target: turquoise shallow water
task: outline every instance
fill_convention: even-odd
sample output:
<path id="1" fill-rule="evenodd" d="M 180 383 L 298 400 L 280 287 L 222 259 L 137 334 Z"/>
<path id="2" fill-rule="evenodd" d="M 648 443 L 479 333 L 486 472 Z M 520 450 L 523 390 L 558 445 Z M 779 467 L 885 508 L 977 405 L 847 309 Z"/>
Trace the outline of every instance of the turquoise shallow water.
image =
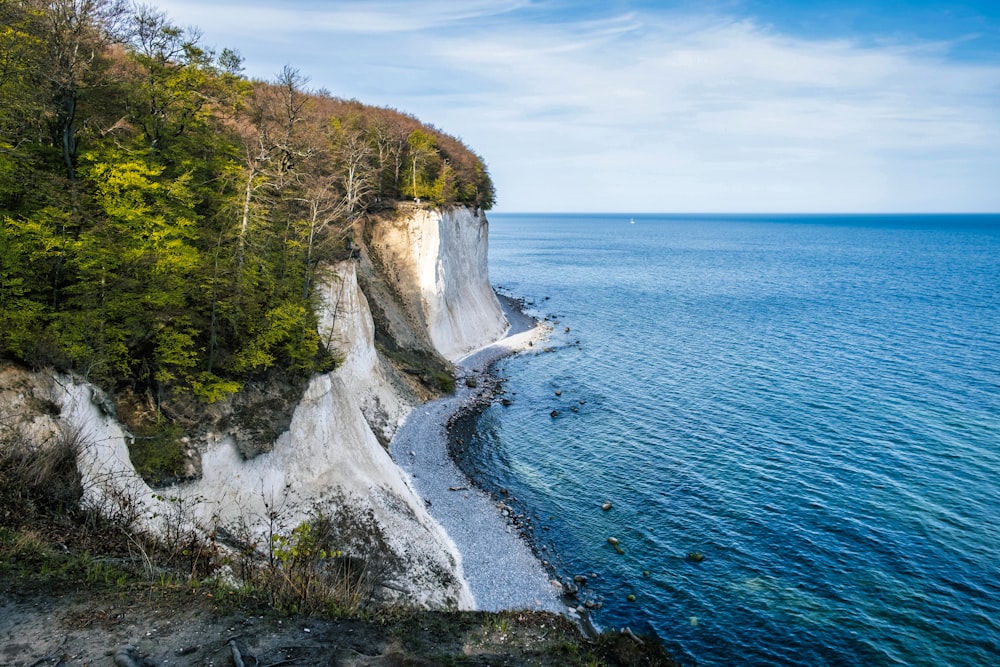
<path id="1" fill-rule="evenodd" d="M 492 215 L 490 235 L 490 276 L 503 292 L 526 298 L 533 313 L 556 321 L 550 351 L 508 359 L 499 365 L 510 406 L 492 405 L 480 416 L 474 449 L 484 485 L 507 489 L 533 518 L 537 548 L 562 576 L 589 575 L 583 593 L 602 604 L 597 623 L 656 632 L 680 657 L 704 665 L 991 665 L 1000 657 L 1000 216 L 635 216 L 585 215 Z M 607 536 L 618 537 L 623 555 L 607 543 Z"/>

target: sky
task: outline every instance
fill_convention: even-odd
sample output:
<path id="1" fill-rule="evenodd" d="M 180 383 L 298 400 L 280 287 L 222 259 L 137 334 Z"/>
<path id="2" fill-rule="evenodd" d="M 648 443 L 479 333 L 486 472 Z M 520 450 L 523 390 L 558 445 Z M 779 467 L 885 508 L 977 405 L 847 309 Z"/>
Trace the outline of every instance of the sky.
<path id="1" fill-rule="evenodd" d="M 149 0 L 180 27 L 198 27 L 205 47 L 237 49 L 249 77 L 272 80 L 288 64 L 309 79 L 308 88 L 406 112 L 460 139 L 485 160 L 497 190 L 497 211 L 518 212 L 1000 212 L 1000 2 L 857 0 L 674 0 Z"/>

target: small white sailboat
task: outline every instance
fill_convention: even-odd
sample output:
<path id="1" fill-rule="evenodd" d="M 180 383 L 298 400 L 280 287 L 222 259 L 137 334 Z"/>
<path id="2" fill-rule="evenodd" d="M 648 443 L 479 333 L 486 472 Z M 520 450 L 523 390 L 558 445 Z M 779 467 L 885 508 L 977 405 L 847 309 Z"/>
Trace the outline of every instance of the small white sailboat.
<path id="1" fill-rule="evenodd" d="M 634 217 L 631 217 L 630 220 L 630 224 L 635 224 L 635 220 Z"/>

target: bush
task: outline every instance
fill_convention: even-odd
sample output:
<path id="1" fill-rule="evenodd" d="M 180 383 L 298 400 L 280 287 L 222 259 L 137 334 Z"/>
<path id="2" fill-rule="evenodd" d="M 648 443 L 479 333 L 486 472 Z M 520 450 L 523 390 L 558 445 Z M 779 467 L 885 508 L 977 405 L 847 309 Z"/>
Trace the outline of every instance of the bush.
<path id="1" fill-rule="evenodd" d="M 183 477 L 187 459 L 183 440 L 183 429 L 160 415 L 156 421 L 146 424 L 136 429 L 135 438 L 129 445 L 130 458 L 138 474 L 151 486 L 155 487 L 171 483 Z"/>
<path id="2" fill-rule="evenodd" d="M 455 377 L 446 371 L 437 371 L 434 375 L 434 382 L 438 389 L 446 393 L 452 393 L 455 391 L 456 383 Z"/>
<path id="3" fill-rule="evenodd" d="M 0 514 L 6 527 L 31 526 L 43 515 L 65 515 L 78 507 L 82 494 L 81 478 L 75 462 L 79 445 L 78 439 L 72 436 L 61 438 L 50 446 L 38 447 L 17 433 L 8 432 L 0 437 Z"/>
<path id="4" fill-rule="evenodd" d="M 285 505 L 269 504 L 263 535 L 246 516 L 239 527 L 221 532 L 238 542 L 237 573 L 244 583 L 245 593 L 284 613 L 341 615 L 355 613 L 369 606 L 374 600 L 381 585 L 395 569 L 396 563 L 373 517 L 341 499 L 339 503 L 330 503 L 330 512 L 316 506 L 308 518 L 292 527 L 285 526 Z"/>

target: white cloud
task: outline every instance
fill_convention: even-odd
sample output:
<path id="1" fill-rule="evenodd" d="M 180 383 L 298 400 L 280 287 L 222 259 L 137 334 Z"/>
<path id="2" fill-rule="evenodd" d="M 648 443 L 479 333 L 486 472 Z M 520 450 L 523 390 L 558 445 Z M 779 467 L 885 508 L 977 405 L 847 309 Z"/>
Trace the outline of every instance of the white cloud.
<path id="1" fill-rule="evenodd" d="M 863 44 L 846 39 L 818 41 L 778 34 L 746 19 L 640 12 L 576 21 L 532 20 L 536 6 L 527 2 L 336 3 L 331 10 L 311 2 L 298 12 L 251 6 L 223 22 L 219 3 L 196 6 L 208 42 L 248 35 L 227 43 L 243 51 L 251 67 L 266 62 L 265 77 L 289 62 L 335 94 L 400 108 L 465 139 L 490 164 L 503 210 L 999 210 L 1000 194 L 994 179 L 1000 168 L 1000 68 L 995 64 L 972 64 L 948 60 L 948 43 Z M 184 1 L 160 3 L 176 17 L 190 4 Z"/>
<path id="2" fill-rule="evenodd" d="M 484 100 L 482 110 L 463 108 L 448 119 L 448 126 L 468 127 L 463 116 L 478 116 L 476 143 L 496 166 L 498 157 L 513 164 L 519 154 L 531 162 L 540 151 L 569 157 L 563 164 L 539 169 L 533 179 L 506 180 L 504 166 L 494 169 L 502 185 L 508 183 L 513 206 L 532 208 L 606 208 L 654 210 L 851 210 L 1000 208 L 1000 197 L 992 183 L 1000 153 L 998 100 L 1000 68 L 949 63 L 927 47 L 862 47 L 846 41 L 812 42 L 771 34 L 749 22 L 721 20 L 708 25 L 650 21 L 641 29 L 566 57 L 560 49 L 531 47 L 564 39 L 577 44 L 580 35 L 533 30 L 498 41 L 471 40 L 446 44 L 446 58 L 495 79 L 497 89 L 510 91 L 502 101 Z M 964 179 L 979 183 L 954 197 L 937 186 Z M 566 105 L 565 114 L 540 112 Z M 607 196 L 610 192 L 629 193 L 627 199 Z M 503 108 L 491 117 L 488 104 Z"/>
<path id="3" fill-rule="evenodd" d="M 402 0 L 388 1 L 342 0 L 338 2 L 273 2 L 257 3 L 240 0 L 218 0 L 207 2 L 197 2 L 189 0 L 166 0 L 155 5 L 167 10 L 171 16 L 198 17 L 197 25 L 220 25 L 229 30 L 258 34 L 300 32 L 321 32 L 331 34 L 378 34 L 412 32 L 438 29 L 511 12 L 530 4 L 527 0 L 464 0 L 457 2 L 446 0 L 415 2 Z"/>

